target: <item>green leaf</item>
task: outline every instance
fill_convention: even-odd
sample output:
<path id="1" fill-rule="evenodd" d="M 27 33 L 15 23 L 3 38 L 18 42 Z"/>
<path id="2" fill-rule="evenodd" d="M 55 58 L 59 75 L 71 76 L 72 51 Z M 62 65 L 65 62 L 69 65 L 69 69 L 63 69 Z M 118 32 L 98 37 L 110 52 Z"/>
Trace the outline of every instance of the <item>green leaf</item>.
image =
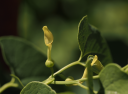
<path id="1" fill-rule="evenodd" d="M 87 85 L 89 89 L 88 92 L 88 94 L 94 94 L 93 91 L 93 74 L 91 64 L 93 59 L 92 58 L 88 58 L 86 63 L 87 65 L 87 77 L 88 81 L 87 79 Z"/>
<path id="2" fill-rule="evenodd" d="M 128 87 L 128 83 L 127 85 L 128 81 L 128 75 L 122 71 L 121 67 L 119 65 L 115 64 L 110 64 L 108 65 L 103 69 L 99 75 L 100 79 L 105 90 L 105 94 L 128 94 L 128 88 L 127 90 Z"/>
<path id="3" fill-rule="evenodd" d="M 37 76 L 35 77 L 30 77 L 22 79 L 21 78 L 21 83 L 22 81 L 23 85 L 27 85 L 25 84 L 28 83 L 32 81 L 42 81 L 42 79 L 46 79 L 45 75 L 44 77 L 42 76 Z"/>
<path id="4" fill-rule="evenodd" d="M 101 36 L 99 31 L 95 28 L 92 26 L 88 24 L 88 20 L 87 16 L 84 16 L 81 20 L 78 27 L 79 31 L 78 29 L 79 33 L 78 31 L 78 37 L 79 47 L 81 51 L 81 55 L 80 60 L 84 58 L 85 57 L 86 57 L 90 54 L 94 55 L 98 55 L 99 59 L 103 64 L 104 65 L 108 64 L 108 63 L 112 62 L 112 60 L 110 52 L 106 42 L 104 38 L 101 37 L 103 36 Z"/>
<path id="5" fill-rule="evenodd" d="M 42 83 L 43 82 L 34 81 L 29 83 L 22 89 L 23 90 L 19 93 L 22 94 L 56 94 L 56 92 L 54 90 L 53 91 L 51 87 L 47 85 Z"/>
<path id="6" fill-rule="evenodd" d="M 22 80 L 25 78 L 42 77 L 42 81 L 48 77 L 51 73 L 49 68 L 45 67 L 46 56 L 36 47 L 32 44 L 23 39 L 17 37 L 13 37 L 11 36 L 9 37 L 4 37 L 0 38 L 0 45 L 2 49 L 2 53 L 4 57 L 4 59 L 11 69 L 12 74 L 14 74 Z M 26 82 L 25 84 L 27 84 Z M 56 71 L 56 68 L 55 69 Z M 36 82 L 36 79 L 35 80 Z"/>
<path id="7" fill-rule="evenodd" d="M 97 94 L 105 94 L 103 86 L 101 82 L 102 81 L 98 81 L 100 82 L 100 88 Z"/>

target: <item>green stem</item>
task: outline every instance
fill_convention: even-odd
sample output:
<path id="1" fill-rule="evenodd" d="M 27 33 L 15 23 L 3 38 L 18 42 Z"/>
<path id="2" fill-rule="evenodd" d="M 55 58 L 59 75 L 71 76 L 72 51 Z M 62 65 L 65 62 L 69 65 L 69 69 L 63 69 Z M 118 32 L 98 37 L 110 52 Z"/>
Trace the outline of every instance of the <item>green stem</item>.
<path id="1" fill-rule="evenodd" d="M 60 70 L 53 74 L 53 76 L 57 76 L 55 75 L 59 74 L 65 70 L 73 66 L 78 64 L 84 66 L 85 68 L 86 65 L 84 63 L 84 65 L 78 61 L 71 63 L 60 69 Z M 51 76 L 50 75 L 50 77 L 51 77 Z"/>
<path id="2" fill-rule="evenodd" d="M 82 52 L 81 54 L 78 61 L 81 61 L 82 57 Z"/>
<path id="3" fill-rule="evenodd" d="M 50 45 L 49 47 L 48 45 L 47 52 L 47 59 L 51 61 L 51 53 L 52 45 Z"/>
<path id="4" fill-rule="evenodd" d="M 83 78 L 78 80 L 81 82 L 88 80 L 86 79 L 88 78 Z M 99 75 L 95 75 L 97 76 L 93 76 L 93 79 L 98 79 L 99 77 Z"/>
<path id="5" fill-rule="evenodd" d="M 54 77 L 58 74 L 59 74 L 65 70 L 73 66 L 78 64 L 83 66 L 86 67 L 86 64 L 82 64 L 81 62 L 77 61 L 75 62 L 73 62 L 67 65 L 58 71 L 56 72 L 47 79 L 44 81 L 43 80 L 44 84 L 46 81 L 46 84 L 49 79 Z M 54 83 L 53 82 L 56 82 L 54 81 L 52 82 L 51 80 L 51 83 L 56 84 Z M 51 71 L 52 71 L 52 70 L 51 69 Z M 50 83 L 49 82 L 49 84 L 50 84 Z"/>
<path id="6" fill-rule="evenodd" d="M 51 53 L 52 45 L 49 45 L 47 51 L 47 58 L 49 61 L 53 61 L 51 59 Z M 53 76 L 54 71 L 53 67 L 49 68 L 51 69 L 52 78 Z"/>
<path id="7" fill-rule="evenodd" d="M 1 93 L 5 90 L 10 87 L 18 87 L 18 84 L 14 83 L 15 79 L 16 78 L 12 78 L 11 81 L 5 84 L 1 87 L 0 88 L 0 93 Z"/>
<path id="8" fill-rule="evenodd" d="M 55 79 L 56 78 L 50 78 L 44 81 L 43 82 L 43 83 L 48 85 L 48 84 L 52 83 Z"/>
<path id="9" fill-rule="evenodd" d="M 84 67 L 86 67 L 86 65 L 85 64 L 78 61 L 80 63 L 78 64 Z"/>
<path id="10" fill-rule="evenodd" d="M 52 66 L 50 69 L 51 69 L 52 77 L 53 77 L 54 70 Z"/>
<path id="11" fill-rule="evenodd" d="M 89 88 L 88 87 L 83 85 L 80 83 L 78 83 L 78 87 L 79 86 L 87 90 L 89 90 Z"/>
<path id="12" fill-rule="evenodd" d="M 13 74 L 11 74 L 12 77 L 18 80 L 18 81 L 22 87 L 23 89 L 24 86 L 19 78 Z"/>
<path id="13" fill-rule="evenodd" d="M 74 81 L 54 81 L 50 84 L 56 84 L 60 85 L 69 84 L 77 84 L 79 82 L 76 80 L 72 80 Z"/>
<path id="14" fill-rule="evenodd" d="M 70 81 L 54 81 L 50 84 L 78 84 L 78 82 L 83 82 L 87 80 L 87 78 L 81 78 L 81 79 Z M 95 75 L 97 76 L 93 76 L 93 79 L 98 79 L 99 77 L 99 75 Z"/>
<path id="15" fill-rule="evenodd" d="M 121 69 L 126 70 L 124 69 L 128 68 L 128 65 L 125 66 Z"/>

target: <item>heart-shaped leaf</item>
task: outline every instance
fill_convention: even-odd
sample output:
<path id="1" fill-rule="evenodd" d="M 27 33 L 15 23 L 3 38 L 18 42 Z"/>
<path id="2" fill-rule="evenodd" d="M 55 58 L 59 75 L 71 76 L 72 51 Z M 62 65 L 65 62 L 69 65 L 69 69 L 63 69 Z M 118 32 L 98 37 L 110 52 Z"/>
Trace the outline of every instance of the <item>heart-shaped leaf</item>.
<path id="1" fill-rule="evenodd" d="M 29 83 L 22 89 L 23 90 L 19 93 L 22 94 L 56 94 L 56 92 L 54 90 L 53 91 L 51 87 L 47 85 L 42 83 L 43 82 L 34 81 Z"/>
<path id="2" fill-rule="evenodd" d="M 100 34 L 100 33 L 97 29 L 92 26 L 88 24 L 88 20 L 87 16 L 84 16 L 81 20 L 78 27 L 79 31 L 78 29 L 79 33 L 78 31 L 78 39 L 79 47 L 81 51 L 81 55 L 80 60 L 84 58 L 85 57 L 86 57 L 90 54 L 94 55 L 98 55 L 99 59 L 103 65 L 105 65 L 111 62 L 112 62 L 111 54 L 110 53 L 109 49 L 105 40 Z"/>
<path id="3" fill-rule="evenodd" d="M 128 87 L 128 83 L 127 85 L 128 81 L 128 75 L 124 72 L 122 70 L 120 66 L 116 64 L 110 64 L 108 65 L 101 71 L 99 75 L 100 77 L 100 79 L 105 90 L 105 94 L 128 94 L 128 88 L 127 90 Z"/>
<path id="4" fill-rule="evenodd" d="M 4 37 L 0 38 L 0 45 L 2 49 L 2 53 L 4 57 L 4 59 L 9 66 L 11 70 L 11 72 L 21 79 L 21 80 L 28 78 L 33 79 L 35 82 L 37 79 L 34 80 L 34 78 L 40 77 L 42 78 L 38 78 L 42 81 L 47 78 L 51 74 L 50 69 L 45 66 L 46 56 L 36 47 L 32 44 L 23 39 L 17 37 L 13 37 L 12 36 L 8 37 Z M 26 81 L 27 83 L 24 83 L 24 85 L 27 84 L 29 81 L 28 80 Z M 57 69 L 56 67 L 55 70 Z"/>

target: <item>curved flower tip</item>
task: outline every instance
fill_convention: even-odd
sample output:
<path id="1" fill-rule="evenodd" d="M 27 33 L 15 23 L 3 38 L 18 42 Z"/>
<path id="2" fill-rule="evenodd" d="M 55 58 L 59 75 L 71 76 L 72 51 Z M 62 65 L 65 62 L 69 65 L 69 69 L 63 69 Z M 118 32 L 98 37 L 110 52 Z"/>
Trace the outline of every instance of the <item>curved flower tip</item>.
<path id="1" fill-rule="evenodd" d="M 46 46 L 50 46 L 52 44 L 53 40 L 53 36 L 51 32 L 48 28 L 47 26 L 43 26 L 42 30 L 44 31 L 44 38 L 45 44 Z"/>
<path id="2" fill-rule="evenodd" d="M 95 55 L 93 60 L 91 64 L 91 66 L 95 66 L 96 69 L 100 71 L 102 70 L 103 66 L 99 60 L 98 61 L 98 57 L 99 56 Z"/>
<path id="3" fill-rule="evenodd" d="M 97 55 L 95 55 L 93 60 L 91 64 L 92 67 L 95 63 L 96 63 L 98 59 Z"/>

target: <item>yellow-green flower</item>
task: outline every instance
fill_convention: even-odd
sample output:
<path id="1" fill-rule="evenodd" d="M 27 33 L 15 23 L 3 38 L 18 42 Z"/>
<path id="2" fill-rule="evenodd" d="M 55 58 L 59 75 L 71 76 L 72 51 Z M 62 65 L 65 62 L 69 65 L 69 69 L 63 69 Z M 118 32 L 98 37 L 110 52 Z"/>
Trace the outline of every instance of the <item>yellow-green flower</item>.
<path id="1" fill-rule="evenodd" d="M 92 71 L 98 74 L 99 74 L 99 72 L 103 69 L 103 65 L 101 63 L 98 59 L 97 55 L 95 55 L 91 64 L 92 68 Z M 87 76 L 87 68 L 85 68 L 82 78 L 86 78 Z"/>
<path id="2" fill-rule="evenodd" d="M 51 32 L 48 28 L 47 26 L 43 26 L 42 30 L 44 31 L 44 37 L 45 45 L 47 46 L 51 46 L 53 42 L 53 36 Z"/>
<path id="3" fill-rule="evenodd" d="M 95 55 L 93 60 L 91 64 L 92 68 L 94 71 L 94 72 L 98 73 L 103 69 L 103 65 L 101 63 L 98 59 L 97 55 Z"/>

